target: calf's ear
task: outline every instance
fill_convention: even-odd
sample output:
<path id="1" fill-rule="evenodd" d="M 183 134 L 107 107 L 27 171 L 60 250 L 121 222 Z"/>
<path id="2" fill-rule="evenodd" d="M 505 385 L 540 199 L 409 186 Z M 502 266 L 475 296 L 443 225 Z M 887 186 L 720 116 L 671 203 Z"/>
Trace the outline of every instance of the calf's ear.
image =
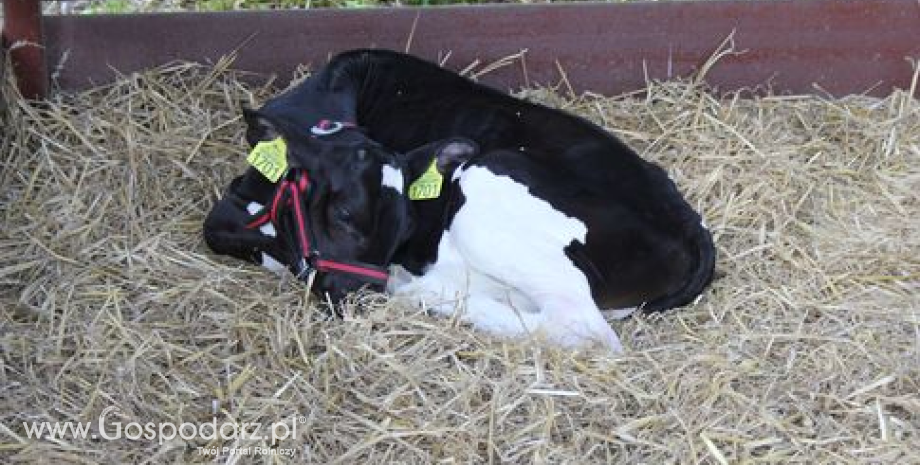
<path id="1" fill-rule="evenodd" d="M 440 174 L 448 176 L 459 166 L 479 153 L 479 146 L 471 140 L 457 137 L 430 143 L 412 150 L 405 154 L 404 158 L 407 162 L 407 175 L 410 180 L 416 179 L 431 167 L 433 159 L 437 169 Z"/>
<path id="2" fill-rule="evenodd" d="M 437 151 L 437 163 L 438 171 L 443 174 L 451 173 L 461 164 L 467 161 L 479 153 L 479 148 L 477 144 L 471 140 L 463 138 L 452 138 L 443 142 Z"/>
<path id="3" fill-rule="evenodd" d="M 244 106 L 242 108 L 242 114 L 247 125 L 246 138 L 249 145 L 253 147 L 260 142 L 273 140 L 281 135 L 275 125 L 270 119 L 258 111 Z"/>

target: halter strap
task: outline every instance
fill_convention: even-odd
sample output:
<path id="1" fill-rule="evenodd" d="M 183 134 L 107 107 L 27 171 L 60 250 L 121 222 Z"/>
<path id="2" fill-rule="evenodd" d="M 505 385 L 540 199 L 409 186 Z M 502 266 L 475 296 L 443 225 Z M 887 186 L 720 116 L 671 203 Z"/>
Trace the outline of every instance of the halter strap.
<path id="1" fill-rule="evenodd" d="M 280 182 L 270 204 L 255 214 L 255 218 L 245 225 L 249 229 L 254 229 L 270 222 L 280 231 L 280 216 L 293 206 L 293 217 L 296 229 L 295 234 L 299 258 L 296 273 L 299 279 L 305 278 L 313 270 L 329 273 L 340 273 L 352 275 L 370 283 L 385 284 L 389 276 L 386 268 L 360 262 L 329 259 L 323 258 L 320 251 L 316 248 L 307 208 L 309 197 L 311 193 L 309 176 L 304 170 L 291 170 L 288 177 Z"/>

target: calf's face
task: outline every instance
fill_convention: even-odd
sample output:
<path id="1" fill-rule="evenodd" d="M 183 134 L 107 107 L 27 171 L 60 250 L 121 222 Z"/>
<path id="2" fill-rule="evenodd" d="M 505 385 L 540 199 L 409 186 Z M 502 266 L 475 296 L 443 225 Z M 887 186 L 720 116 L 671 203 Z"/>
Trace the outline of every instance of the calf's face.
<path id="1" fill-rule="evenodd" d="M 251 145 L 281 137 L 287 148 L 287 162 L 291 172 L 306 173 L 309 180 L 308 192 L 304 193 L 305 220 L 300 223 L 308 225 L 311 247 L 319 258 L 344 263 L 355 263 L 387 267 L 397 248 L 409 235 L 412 227 L 408 204 L 403 195 L 405 181 L 399 157 L 357 132 L 349 137 L 311 138 L 307 132 L 248 109 L 245 114 L 248 125 L 247 138 Z M 252 167 L 233 182 L 227 193 L 212 210 L 205 222 L 204 230 L 206 242 L 216 252 L 265 265 L 281 266 L 295 272 L 301 258 L 293 208 L 284 208 L 276 223 L 254 228 L 247 227 L 261 206 L 271 206 L 279 185 L 270 181 Z M 355 274 L 331 271 L 317 273 L 312 290 L 337 302 L 350 292 L 364 287 L 367 281 Z M 375 285 L 374 290 L 383 290 L 382 285 Z"/>

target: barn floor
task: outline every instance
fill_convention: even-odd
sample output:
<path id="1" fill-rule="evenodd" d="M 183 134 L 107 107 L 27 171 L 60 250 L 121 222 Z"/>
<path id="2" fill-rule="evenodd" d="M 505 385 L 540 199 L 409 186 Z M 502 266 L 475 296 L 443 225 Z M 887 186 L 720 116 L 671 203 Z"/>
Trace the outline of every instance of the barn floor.
<path id="1" fill-rule="evenodd" d="M 285 449 L 293 448 L 294 460 L 316 463 L 829 463 L 920 463 L 920 105 L 901 92 L 887 99 L 792 97 L 718 99 L 689 83 L 651 84 L 646 96 L 565 98 L 548 90 L 525 91 L 527 97 L 579 113 L 615 131 L 645 156 L 665 165 L 716 233 L 719 278 L 696 305 L 666 314 L 612 322 L 629 351 L 615 359 L 599 351 L 566 352 L 494 339 L 447 320 L 430 317 L 378 295 L 357 298 L 342 320 L 328 320 L 299 284 L 208 252 L 200 235 L 201 222 L 216 195 L 245 164 L 239 103 L 260 104 L 273 91 L 245 84 L 224 69 L 180 64 L 125 78 L 113 85 L 32 107 L 8 93 L 0 189 L 0 459 L 8 463 L 172 463 L 205 462 L 286 463 Z M 269 440 L 129 438 L 144 423 L 210 423 L 214 411 L 218 422 L 261 422 L 263 436 L 274 421 L 296 430 L 269 455 L 259 455 Z M 23 422 L 91 422 L 94 433 L 105 408 L 104 426 L 109 438 L 124 424 L 120 439 L 92 438 L 29 439 Z M 232 455 L 223 447 L 237 447 L 251 455 Z"/>

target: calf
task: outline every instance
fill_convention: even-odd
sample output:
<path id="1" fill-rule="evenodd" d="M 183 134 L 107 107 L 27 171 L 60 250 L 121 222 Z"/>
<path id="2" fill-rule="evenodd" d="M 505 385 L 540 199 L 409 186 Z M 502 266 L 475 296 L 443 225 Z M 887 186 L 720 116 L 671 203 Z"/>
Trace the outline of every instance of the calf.
<path id="1" fill-rule="evenodd" d="M 602 317 L 600 309 L 663 310 L 691 302 L 712 279 L 715 253 L 710 234 L 662 169 L 644 160 L 610 134 L 584 119 L 499 93 L 420 59 L 394 52 L 362 50 L 341 54 L 299 86 L 269 101 L 258 111 L 246 110 L 247 138 L 255 147 L 283 140 L 288 169 L 276 184 L 253 167 L 234 181 L 227 196 L 215 206 L 205 223 L 205 237 L 211 249 L 276 268 L 287 268 L 301 276 L 316 269 L 314 289 L 336 300 L 368 283 L 381 290 L 388 279 L 384 268 L 398 265 L 404 272 L 388 281 L 388 291 L 422 301 L 439 313 L 461 312 L 472 325 L 503 335 L 539 332 L 558 344 L 572 346 L 596 339 L 619 351 L 619 339 Z"/>

